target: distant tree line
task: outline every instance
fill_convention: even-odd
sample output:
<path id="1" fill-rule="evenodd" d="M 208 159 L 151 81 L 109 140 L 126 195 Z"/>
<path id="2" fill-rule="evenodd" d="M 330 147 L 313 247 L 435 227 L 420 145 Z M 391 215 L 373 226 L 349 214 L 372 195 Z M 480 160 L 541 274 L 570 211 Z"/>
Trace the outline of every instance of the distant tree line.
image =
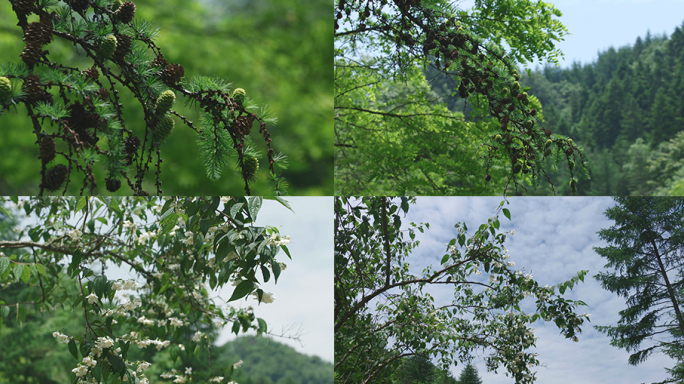
<path id="1" fill-rule="evenodd" d="M 579 195 L 680 195 L 684 193 L 684 135 L 681 131 L 684 123 L 684 104 L 680 102 L 684 89 L 684 32 L 678 26 L 671 36 L 652 36 L 649 32 L 644 38 L 638 37 L 634 45 L 609 49 L 599 54 L 598 59 L 590 64 L 575 63 L 567 69 L 548 65 L 542 69 L 533 72 L 531 77 L 523 73 L 520 80 L 522 86 L 531 88 L 528 93 L 537 97 L 543 107 L 542 114 L 545 128 L 553 132 L 571 137 L 586 151 L 591 179 L 577 184 Z M 432 82 L 433 90 L 443 96 L 452 110 L 463 109 L 463 100 L 440 78 Z M 569 170 L 564 165 L 549 173 L 554 180 L 566 178 Z M 570 194 L 569 185 L 558 185 L 559 193 Z M 535 193 L 548 194 L 546 188 L 539 188 Z"/>

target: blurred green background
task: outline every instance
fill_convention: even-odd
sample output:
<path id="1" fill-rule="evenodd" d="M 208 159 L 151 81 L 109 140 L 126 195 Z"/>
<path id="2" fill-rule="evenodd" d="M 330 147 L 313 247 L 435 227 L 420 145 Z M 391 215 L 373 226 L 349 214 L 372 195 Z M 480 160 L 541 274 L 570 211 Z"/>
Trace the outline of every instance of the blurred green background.
<path id="1" fill-rule="evenodd" d="M 289 167 L 283 173 L 289 184 L 288 195 L 333 195 L 333 78 L 331 73 L 333 65 L 332 26 L 329 19 L 329 1 L 309 0 L 305 2 L 294 0 L 135 0 L 137 17 L 153 22 L 161 28 L 156 42 L 169 62 L 184 65 L 186 77 L 200 75 L 223 77 L 238 87 L 244 88 L 249 96 L 260 105 L 267 105 L 278 118 L 278 125 L 269 128 L 275 151 L 288 155 Z M 176 127 L 162 147 L 162 178 L 164 195 L 244 195 L 243 181 L 233 164 L 226 167 L 220 180 L 216 182 L 209 180 L 198 157 L 197 134 L 176 118 Z M 40 181 L 40 162 L 30 121 L 22 105 L 15 110 L 7 111 L 0 118 L 0 195 L 38 194 Z M 21 30 L 9 1 L 0 0 L 0 63 L 20 62 L 19 55 L 24 47 Z M 44 49 L 49 49 L 51 61 L 86 69 L 93 63 L 83 56 L 78 56 L 75 49 L 58 37 Z M 268 195 L 272 193 L 267 172 L 266 146 L 255 128 L 251 133 L 261 153 L 257 180 L 250 185 L 253 195 Z M 126 126 L 139 136 L 144 133 L 142 108 L 127 90 L 119 88 L 123 99 Z M 193 121 L 198 120 L 198 113 L 179 100 L 173 108 Z M 105 172 L 102 168 L 97 172 L 98 194 L 110 194 L 104 187 Z M 82 177 L 73 177 L 67 194 L 79 194 Z M 154 171 L 146 179 L 144 190 L 155 194 Z M 128 195 L 132 191 L 124 184 L 117 194 Z"/>

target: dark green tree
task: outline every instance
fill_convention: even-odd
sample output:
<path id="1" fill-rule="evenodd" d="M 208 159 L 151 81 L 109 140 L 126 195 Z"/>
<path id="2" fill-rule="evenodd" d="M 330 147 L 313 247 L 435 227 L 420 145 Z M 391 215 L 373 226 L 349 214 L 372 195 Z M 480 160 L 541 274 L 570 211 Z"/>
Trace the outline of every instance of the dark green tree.
<path id="1" fill-rule="evenodd" d="M 608 242 L 607 246 L 594 248 L 597 253 L 608 260 L 606 267 L 614 270 L 595 275 L 604 288 L 625 298 L 628 308 L 620 312 L 620 319 L 615 326 L 595 326 L 597 330 L 611 337 L 611 345 L 630 351 L 629 364 L 636 365 L 642 363 L 654 352 L 661 351 L 681 362 L 684 345 L 684 319 L 681 314 L 684 259 L 684 198 L 616 197 L 617 205 L 606 210 L 605 215 L 616 222 L 613 226 L 599 231 L 599 237 Z M 682 380 L 681 370 L 670 370 L 671 380 Z M 642 343 L 648 340 L 648 347 L 642 347 Z"/>
<path id="2" fill-rule="evenodd" d="M 482 384 L 482 381 L 478 374 L 477 370 L 472 364 L 468 363 L 461 373 L 457 382 L 459 384 Z"/>

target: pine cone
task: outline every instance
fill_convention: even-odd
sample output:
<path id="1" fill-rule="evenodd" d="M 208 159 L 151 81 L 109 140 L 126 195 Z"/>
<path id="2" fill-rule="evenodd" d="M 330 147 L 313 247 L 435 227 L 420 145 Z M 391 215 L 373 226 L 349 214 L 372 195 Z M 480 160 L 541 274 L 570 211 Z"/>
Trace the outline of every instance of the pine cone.
<path id="1" fill-rule="evenodd" d="M 15 12 L 16 12 L 18 16 L 24 16 L 30 14 L 35 6 L 36 0 L 16 0 L 13 4 L 13 8 Z"/>
<path id="2" fill-rule="evenodd" d="M 24 33 L 23 39 L 27 44 L 39 46 L 47 44 L 52 41 L 52 28 L 51 23 L 48 27 L 47 23 L 39 22 L 31 22 L 27 27 Z"/>
<path id="3" fill-rule="evenodd" d="M 170 110 L 174 103 L 176 98 L 174 92 L 171 90 L 165 90 L 159 97 L 156 102 L 156 107 L 155 105 L 157 115 L 162 115 L 166 113 L 166 112 Z"/>
<path id="4" fill-rule="evenodd" d="M 40 60 L 42 53 L 42 49 L 40 45 L 34 44 L 27 44 L 20 56 L 25 63 L 29 66 L 33 66 Z"/>
<path id="5" fill-rule="evenodd" d="M 96 93 L 100 98 L 102 100 L 108 100 L 110 96 L 110 91 L 105 88 L 100 88 Z"/>
<path id="6" fill-rule="evenodd" d="M 175 122 L 171 116 L 165 114 L 159 121 L 156 125 L 154 130 L 155 138 L 159 140 L 163 140 L 168 137 L 172 129 L 174 128 Z"/>
<path id="7" fill-rule="evenodd" d="M 152 63 L 154 66 L 159 67 L 165 68 L 166 67 L 169 65 L 168 61 L 164 58 L 160 56 L 155 58 Z"/>
<path id="8" fill-rule="evenodd" d="M 123 34 L 116 35 L 117 41 L 117 46 L 114 55 L 115 60 L 119 61 L 123 61 L 125 59 L 125 55 L 129 53 L 131 49 L 131 37 L 127 35 Z"/>
<path id="9" fill-rule="evenodd" d="M 44 136 L 41 141 L 39 145 L 39 157 L 42 161 L 45 164 L 49 162 L 55 158 L 55 143 L 51 136 Z"/>
<path id="10" fill-rule="evenodd" d="M 6 77 L 0 77 L 0 102 L 3 101 L 9 100 L 9 99 L 11 95 L 11 89 L 12 89 L 10 80 Z"/>
<path id="11" fill-rule="evenodd" d="M 40 78 L 36 74 L 32 74 L 27 76 L 24 80 L 23 86 L 23 90 L 26 95 L 26 101 L 31 102 L 39 101 L 43 96 L 43 90 Z"/>
<path id="12" fill-rule="evenodd" d="M 116 192 L 121 186 L 121 182 L 119 179 L 108 177 L 105 181 L 106 187 L 108 191 L 112 192 Z"/>
<path id="13" fill-rule="evenodd" d="M 71 0 L 69 3 L 76 12 L 82 13 L 88 9 L 89 5 L 89 4 L 88 0 Z"/>
<path id="14" fill-rule="evenodd" d="M 136 136 L 128 136 L 124 141 L 125 146 L 125 150 L 127 154 L 133 154 L 136 152 L 139 147 L 141 143 L 140 139 Z"/>
<path id="15" fill-rule="evenodd" d="M 244 89 L 240 88 L 236 88 L 233 92 L 233 98 L 238 105 L 241 106 L 244 100 L 246 95 L 246 91 Z"/>
<path id="16" fill-rule="evenodd" d="M 98 69 L 96 67 L 92 67 L 90 68 L 85 70 L 80 73 L 88 80 L 92 82 L 94 82 L 98 79 L 100 74 Z"/>
<path id="17" fill-rule="evenodd" d="M 120 6 L 116 12 L 116 16 L 118 20 L 125 24 L 129 23 L 133 20 L 135 13 L 136 7 L 134 3 L 130 1 L 126 1 Z"/>
<path id="18" fill-rule="evenodd" d="M 178 84 L 184 75 L 184 68 L 179 64 L 175 63 L 167 67 L 164 71 L 162 75 L 164 82 L 168 85 L 173 85 Z"/>
<path id="19" fill-rule="evenodd" d="M 61 187 L 65 180 L 68 172 L 68 168 L 63 164 L 59 164 L 47 170 L 42 181 L 42 187 L 49 191 L 55 191 Z"/>
<path id="20" fill-rule="evenodd" d="M 105 37 L 100 44 L 100 52 L 101 52 L 103 56 L 108 57 L 112 55 L 116 50 L 118 41 L 114 35 L 110 34 Z"/>
<path id="21" fill-rule="evenodd" d="M 253 155 L 245 154 L 243 158 L 243 164 L 244 166 L 243 171 L 243 175 L 248 179 L 253 179 L 256 174 L 259 168 L 259 163 L 257 157 Z"/>

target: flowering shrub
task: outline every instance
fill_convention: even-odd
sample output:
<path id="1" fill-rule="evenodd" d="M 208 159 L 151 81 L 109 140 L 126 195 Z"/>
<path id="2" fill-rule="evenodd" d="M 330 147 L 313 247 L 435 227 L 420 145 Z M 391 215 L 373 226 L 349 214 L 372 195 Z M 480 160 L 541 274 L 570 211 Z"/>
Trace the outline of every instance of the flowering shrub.
<path id="1" fill-rule="evenodd" d="M 150 383 L 145 371 L 152 365 L 147 361 L 128 360 L 129 348 L 168 350 L 174 362 L 182 353 L 197 356 L 212 344 L 208 334 L 219 327 L 231 323 L 234 334 L 255 330 L 259 336 L 268 331 L 266 321 L 256 317 L 253 308 L 237 309 L 231 306 L 221 307 L 210 295 L 213 290 L 229 283 L 235 287 L 227 303 L 253 295 L 260 303 L 271 303 L 275 297 L 261 288 L 271 280 L 277 281 L 286 264 L 275 260 L 281 249 L 289 256 L 289 237 L 280 235 L 276 227 L 253 225 L 261 207 L 262 198 L 199 197 L 191 198 L 81 198 L 0 198 L 0 212 L 11 213 L 12 205 L 36 220 L 21 231 L 22 239 L 14 241 L 0 241 L 0 249 L 31 249 L 31 253 L 22 256 L 0 254 L 0 287 L 23 283 L 36 299 L 32 302 L 12 303 L 0 302 L 2 318 L 8 316 L 10 307 L 17 308 L 17 317 L 25 319 L 28 308 L 43 311 L 62 305 L 69 305 L 85 315 L 85 326 L 81 334 L 65 334 L 61 328 L 52 333 L 57 343 L 65 345 L 76 360 L 72 373 L 74 383 Z M 200 377 L 188 367 L 164 373 L 161 377 L 177 383 L 230 383 L 232 373 L 242 362 L 225 367 L 223 376 Z M 78 295 L 64 300 L 54 289 L 63 279 L 71 279 L 78 288 Z M 134 278 L 112 280 L 103 271 L 115 266 L 129 269 Z"/>
<path id="2" fill-rule="evenodd" d="M 454 362 L 469 360 L 475 350 L 489 351 L 485 359 L 488 370 L 504 369 L 518 383 L 531 384 L 535 379 L 534 367 L 540 364 L 536 354 L 528 351 L 537 341 L 531 324 L 540 319 L 554 321 L 565 337 L 576 341 L 582 325 L 589 315 L 575 313 L 575 309 L 585 303 L 563 299 L 562 295 L 584 277 L 587 271 L 580 271 L 570 280 L 551 287 L 542 287 L 525 270 L 515 270 L 504 241 L 515 232 L 500 232 L 499 212 L 510 218 L 510 212 L 500 204 L 495 215 L 469 236 L 466 223 L 457 223 L 454 238 L 449 241 L 438 267 L 427 266 L 418 277 L 411 273 L 407 258 L 418 245 L 415 231 L 424 232 L 429 224 L 411 224 L 403 229 L 400 215 L 408 213 L 411 200 L 405 197 L 395 200 L 389 198 L 371 197 L 355 200 L 342 197 L 335 199 L 335 361 L 336 383 L 360 383 L 379 382 L 401 358 L 415 355 L 439 361 L 445 370 Z M 423 289 L 432 285 L 453 286 L 453 302 L 435 303 L 435 297 Z M 521 302 L 528 297 L 536 298 L 536 308 L 530 314 L 521 309 Z"/>
<path id="3" fill-rule="evenodd" d="M 0 115 L 21 103 L 25 105 L 36 140 L 41 176 L 40 192 L 65 191 L 77 172 L 83 175 L 82 195 L 87 189 L 92 195 L 97 191 L 93 164 L 98 161 L 104 162 L 107 172 L 105 188 L 114 193 L 124 184 L 129 186 L 135 195 L 148 195 L 143 189 L 143 180 L 155 168 L 156 194 L 162 195 L 161 168 L 162 160 L 160 149 L 178 121 L 198 133 L 198 152 L 209 178 L 215 180 L 219 178 L 224 167 L 232 161 L 236 164 L 244 181 L 246 195 L 250 194 L 249 184 L 256 177 L 260 155 L 251 138 L 257 131 L 252 129 L 255 122 L 258 127 L 258 134 L 267 146 L 266 161 L 276 191 L 281 191 L 283 182 L 277 168 L 284 165 L 284 155 L 275 153 L 267 126 L 277 120 L 266 108 L 257 106 L 244 89 L 235 87 L 224 79 L 201 76 L 186 78 L 184 69 L 179 63 L 169 63 L 154 41 L 160 30 L 151 23 L 135 17 L 136 5 L 131 1 L 107 0 L 10 0 L 26 45 L 20 56 L 21 62 L 0 64 Z M 85 57 L 89 67 L 78 69 L 51 60 L 45 47 L 56 38 L 74 46 L 74 54 Z M 124 120 L 124 109 L 119 92 L 125 88 L 139 101 L 144 113 L 144 132 L 133 132 Z M 201 117 L 194 123 L 173 109 L 177 97 L 199 108 Z"/>

